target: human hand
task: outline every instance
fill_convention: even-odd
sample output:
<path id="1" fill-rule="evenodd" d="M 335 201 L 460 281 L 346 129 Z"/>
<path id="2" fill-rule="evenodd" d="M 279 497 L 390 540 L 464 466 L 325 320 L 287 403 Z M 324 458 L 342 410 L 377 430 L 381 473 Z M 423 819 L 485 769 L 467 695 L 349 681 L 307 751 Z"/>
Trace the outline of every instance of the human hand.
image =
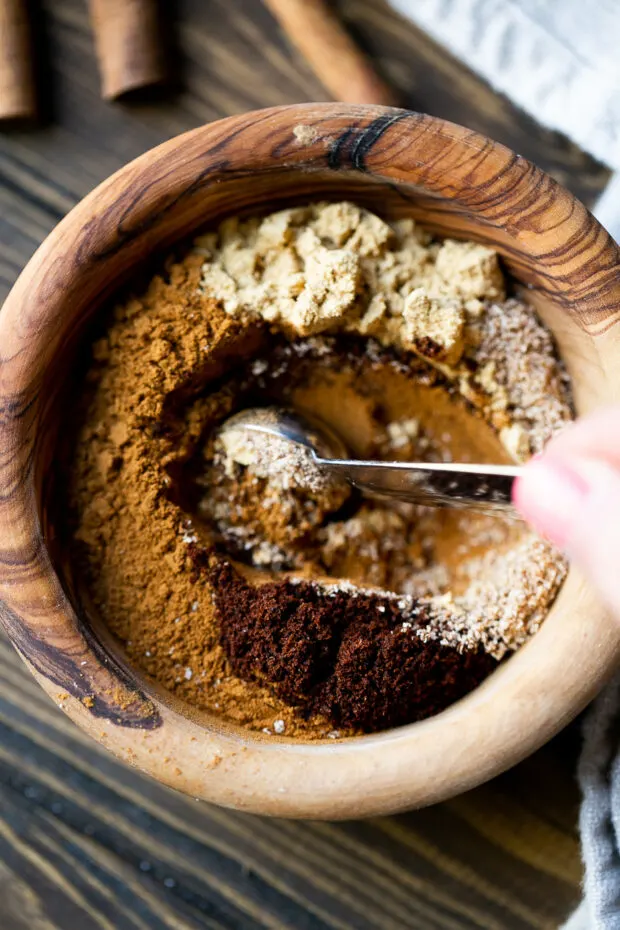
<path id="1" fill-rule="evenodd" d="M 620 406 L 600 410 L 576 422 L 551 441 L 542 454 L 529 462 L 515 485 L 514 502 L 521 514 L 538 532 L 565 552 L 584 572 L 610 607 L 620 616 Z"/>

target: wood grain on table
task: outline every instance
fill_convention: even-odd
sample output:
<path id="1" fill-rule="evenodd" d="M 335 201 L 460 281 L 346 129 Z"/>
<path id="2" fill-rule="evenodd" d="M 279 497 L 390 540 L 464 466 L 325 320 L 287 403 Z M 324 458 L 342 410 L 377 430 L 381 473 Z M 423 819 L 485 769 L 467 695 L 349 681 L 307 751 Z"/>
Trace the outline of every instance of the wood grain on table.
<path id="1" fill-rule="evenodd" d="M 3 638 L 0 648 L 0 923 L 1 930 L 133 930 L 137 928 L 293 928 L 297 930 L 418 928 L 428 930 L 555 928 L 578 899 L 581 870 L 576 832 L 577 795 L 572 774 L 579 740 L 574 726 L 537 755 L 487 786 L 428 810 L 373 821 L 332 824 L 271 821 L 220 810 L 173 793 L 112 759 L 70 724 L 33 681 Z M 258 0 L 191 0 L 166 4 L 167 30 L 179 86 L 122 106 L 102 103 L 86 4 L 83 0 L 51 0 L 35 7 L 44 124 L 34 129 L 13 128 L 0 133 L 0 300 L 40 241 L 79 198 L 122 164 L 158 142 L 203 122 L 254 107 L 327 97 L 304 63 L 290 49 Z M 491 90 L 418 31 L 387 10 L 380 0 L 349 0 L 338 5 L 383 74 L 396 87 L 406 105 L 458 121 L 487 133 L 541 164 L 589 204 L 606 184 L 607 171 L 556 134 L 542 129 Z"/>

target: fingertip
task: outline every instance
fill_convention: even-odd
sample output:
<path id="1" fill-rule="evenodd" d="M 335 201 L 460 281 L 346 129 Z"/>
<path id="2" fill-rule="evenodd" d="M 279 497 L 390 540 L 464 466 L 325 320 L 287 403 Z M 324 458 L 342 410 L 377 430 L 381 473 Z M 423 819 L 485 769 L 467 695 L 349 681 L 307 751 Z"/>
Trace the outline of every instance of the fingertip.
<path id="1" fill-rule="evenodd" d="M 513 502 L 518 512 L 538 533 L 562 549 L 570 537 L 574 520 L 588 492 L 588 485 L 579 474 L 567 465 L 551 459 L 546 455 L 531 460 L 513 486 Z"/>

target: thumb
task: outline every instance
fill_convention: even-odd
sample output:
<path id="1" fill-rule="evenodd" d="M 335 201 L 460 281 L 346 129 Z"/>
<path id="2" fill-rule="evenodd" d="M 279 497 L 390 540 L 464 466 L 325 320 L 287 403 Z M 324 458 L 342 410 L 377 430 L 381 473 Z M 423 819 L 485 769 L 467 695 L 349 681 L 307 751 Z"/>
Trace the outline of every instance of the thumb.
<path id="1" fill-rule="evenodd" d="M 565 552 L 584 572 L 608 605 L 620 618 L 620 468 L 602 457 L 588 457 L 588 448 L 575 448 L 580 427 L 577 423 L 568 443 L 552 443 L 547 452 L 527 464 L 515 487 L 514 502 L 523 517 L 542 535 Z"/>

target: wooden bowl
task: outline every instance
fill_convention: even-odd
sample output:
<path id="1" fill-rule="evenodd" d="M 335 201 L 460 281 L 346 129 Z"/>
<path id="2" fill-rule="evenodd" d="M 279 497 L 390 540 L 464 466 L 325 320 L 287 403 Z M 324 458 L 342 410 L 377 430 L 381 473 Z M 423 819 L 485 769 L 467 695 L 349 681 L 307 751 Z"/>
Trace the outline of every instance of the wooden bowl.
<path id="1" fill-rule="evenodd" d="M 542 171 L 500 145 L 463 128 L 430 117 L 394 109 L 323 104 L 277 108 L 229 118 L 175 138 L 126 166 L 82 201 L 44 242 L 17 282 L 0 315 L 0 613 L 8 635 L 43 688 L 83 728 L 114 753 L 167 784 L 199 798 L 258 813 L 307 818 L 345 818 L 392 812 L 435 802 L 469 788 L 512 765 L 545 742 L 585 706 L 616 666 L 620 655 L 620 625 L 610 618 L 573 568 L 540 632 L 470 696 L 432 719 L 380 734 L 341 741 L 302 743 L 242 731 L 175 701 L 126 665 L 118 648 L 73 607 L 71 569 L 55 551 L 49 467 L 62 414 L 60 390 L 79 336 L 94 311 L 146 257 L 226 214 L 312 198 L 350 198 L 388 217 L 414 216 L 439 233 L 480 240 L 496 248 L 555 334 L 573 380 L 579 412 L 620 399 L 620 345 L 615 324 L 620 316 L 619 249 L 581 204 Z"/>

